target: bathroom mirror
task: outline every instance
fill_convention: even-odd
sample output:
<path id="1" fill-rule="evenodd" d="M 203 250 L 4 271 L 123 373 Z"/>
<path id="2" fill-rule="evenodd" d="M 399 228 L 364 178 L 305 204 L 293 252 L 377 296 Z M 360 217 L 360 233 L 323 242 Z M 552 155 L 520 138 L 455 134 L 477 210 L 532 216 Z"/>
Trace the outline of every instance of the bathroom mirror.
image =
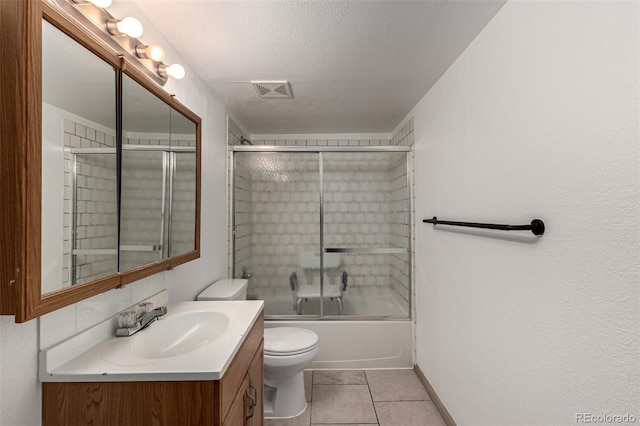
<path id="1" fill-rule="evenodd" d="M 197 167 L 196 144 L 196 124 L 177 110 L 171 108 L 171 143 L 170 174 L 170 211 L 168 251 L 170 257 L 179 256 L 196 250 L 196 207 L 197 203 L 196 178 Z"/>
<path id="2" fill-rule="evenodd" d="M 122 273 L 169 257 L 167 244 L 169 224 L 170 191 L 171 107 L 126 74 L 123 76 L 122 93 L 123 135 L 122 140 L 120 246 L 120 260 L 119 269 Z"/>
<path id="3" fill-rule="evenodd" d="M 44 294 L 118 273 L 117 232 L 117 179 L 115 138 L 116 130 L 116 69 L 47 21 L 42 20 L 42 157 L 42 232 L 42 274 L 41 291 Z"/>
<path id="4" fill-rule="evenodd" d="M 184 263 L 199 257 L 200 163 L 201 119 L 161 88 L 128 51 L 123 51 L 90 22 L 66 15 L 67 4 L 42 1 L 0 2 L 1 27 L 0 61 L 3 106 L 0 110 L 0 132 L 7 143 L 0 158 L 0 170 L 3 198 L 12 201 L 0 209 L 0 282 L 0 315 L 15 315 L 16 322 L 23 322 Z M 172 230 L 170 202 L 175 204 L 177 223 Z M 171 184 L 185 193 L 171 201 Z M 151 168 L 154 175 L 144 179 L 139 178 L 142 168 Z M 171 233 L 176 235 L 176 242 L 171 250 Z M 152 220 L 139 215 L 143 210 Z M 174 152 L 176 159 L 169 165 Z"/>
<path id="5" fill-rule="evenodd" d="M 175 101 L 173 107 L 141 85 L 131 76 L 123 74 L 123 128 L 121 180 L 120 255 L 119 271 L 126 272 L 171 258 L 174 266 L 197 256 L 198 168 L 198 121 L 186 116 L 188 112 L 177 110 L 182 107 Z"/>

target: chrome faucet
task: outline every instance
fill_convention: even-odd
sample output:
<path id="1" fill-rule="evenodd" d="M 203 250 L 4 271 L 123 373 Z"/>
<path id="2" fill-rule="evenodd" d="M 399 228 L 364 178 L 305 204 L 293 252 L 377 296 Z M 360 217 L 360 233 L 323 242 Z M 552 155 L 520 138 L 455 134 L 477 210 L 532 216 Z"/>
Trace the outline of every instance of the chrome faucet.
<path id="1" fill-rule="evenodd" d="M 116 330 L 116 336 L 121 337 L 125 337 L 130 336 L 145 328 L 151 324 L 154 320 L 161 319 L 167 312 L 167 307 L 159 307 L 148 312 L 139 317 L 133 325 L 129 327 L 121 327 Z"/>

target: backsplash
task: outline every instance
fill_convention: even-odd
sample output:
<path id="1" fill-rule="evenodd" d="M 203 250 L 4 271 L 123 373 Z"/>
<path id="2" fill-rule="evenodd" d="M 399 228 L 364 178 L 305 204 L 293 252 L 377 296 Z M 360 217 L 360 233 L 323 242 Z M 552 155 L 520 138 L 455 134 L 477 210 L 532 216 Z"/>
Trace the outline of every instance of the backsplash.
<path id="1" fill-rule="evenodd" d="M 166 274 L 159 273 L 135 282 L 122 288 L 114 289 L 42 316 L 39 320 L 39 337 L 41 350 L 46 349 L 83 331 L 101 322 L 109 319 L 118 313 L 161 292 L 166 289 Z"/>

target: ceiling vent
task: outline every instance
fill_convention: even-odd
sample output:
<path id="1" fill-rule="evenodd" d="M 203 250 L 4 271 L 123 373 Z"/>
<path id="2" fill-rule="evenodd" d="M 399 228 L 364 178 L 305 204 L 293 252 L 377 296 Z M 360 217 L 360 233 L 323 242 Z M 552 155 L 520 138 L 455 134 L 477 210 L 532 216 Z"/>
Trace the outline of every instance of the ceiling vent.
<path id="1" fill-rule="evenodd" d="M 288 81 L 250 81 L 254 87 L 260 98 L 293 98 L 293 97 L 290 85 Z"/>

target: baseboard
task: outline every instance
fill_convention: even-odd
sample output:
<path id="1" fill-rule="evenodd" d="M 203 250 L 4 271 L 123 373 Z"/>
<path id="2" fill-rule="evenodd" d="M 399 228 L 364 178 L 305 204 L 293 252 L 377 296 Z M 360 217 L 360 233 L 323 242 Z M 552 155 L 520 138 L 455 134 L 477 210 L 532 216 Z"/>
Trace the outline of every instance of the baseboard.
<path id="1" fill-rule="evenodd" d="M 425 388 L 431 400 L 440 414 L 447 426 L 456 426 L 455 422 L 441 401 L 433 388 L 420 368 L 417 364 L 414 364 L 414 370 Z"/>

